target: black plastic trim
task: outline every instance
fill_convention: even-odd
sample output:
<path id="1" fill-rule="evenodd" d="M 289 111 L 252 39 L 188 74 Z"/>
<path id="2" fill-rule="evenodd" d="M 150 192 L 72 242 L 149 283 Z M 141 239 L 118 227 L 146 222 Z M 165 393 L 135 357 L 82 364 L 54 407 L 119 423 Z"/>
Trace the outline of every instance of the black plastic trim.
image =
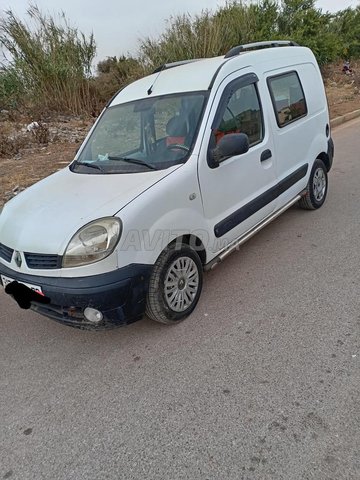
<path id="1" fill-rule="evenodd" d="M 6 245 L 0 243 L 0 257 L 4 259 L 5 261 L 10 262 L 14 251 L 15 250 L 11 248 L 6 246 Z"/>
<path id="2" fill-rule="evenodd" d="M 45 296 L 50 297 L 50 304 L 46 305 L 36 302 L 32 303 L 31 308 L 39 313 L 62 323 L 84 329 L 104 329 L 127 324 L 139 319 L 144 314 L 149 280 L 153 266 L 142 264 L 132 264 L 114 271 L 93 276 L 68 278 L 62 277 L 49 277 L 25 274 L 17 272 L 0 263 L 0 273 L 16 281 L 40 286 Z M 101 324 L 95 325 L 87 321 L 83 314 L 84 309 L 89 306 L 98 309 L 103 313 L 104 319 Z M 74 315 L 70 314 L 73 310 Z"/>
<path id="3" fill-rule="evenodd" d="M 37 285 L 41 285 L 57 289 L 61 289 L 68 293 L 72 290 L 80 291 L 79 289 L 95 288 L 100 285 L 105 285 L 115 283 L 120 280 L 131 277 L 143 270 L 152 269 L 152 265 L 138 264 L 131 264 L 116 270 L 102 274 L 80 277 L 62 277 L 35 275 L 26 274 L 13 270 L 1 263 L 0 264 L 0 273 L 15 279 L 19 281 Z"/>
<path id="4" fill-rule="evenodd" d="M 57 269 L 61 268 L 62 264 L 62 256 L 57 255 L 45 254 L 41 254 L 28 252 L 24 252 L 24 256 L 29 269 Z"/>
<path id="5" fill-rule="evenodd" d="M 269 48 L 273 48 L 289 46 L 299 46 L 299 44 L 293 41 L 287 40 L 272 40 L 274 41 L 269 41 L 257 42 L 236 46 L 231 49 L 226 53 L 225 58 L 230 58 L 238 55 L 239 53 L 254 50 Z"/>
<path id="6" fill-rule="evenodd" d="M 219 73 L 222 68 L 229 60 L 230 59 L 226 59 L 216 70 L 210 82 L 208 89 L 210 91 L 212 88 Z"/>
<path id="7" fill-rule="evenodd" d="M 271 158 L 272 158 L 272 153 L 270 149 L 266 149 L 266 150 L 262 152 L 260 159 L 261 162 L 263 162 Z"/>
<path id="8" fill-rule="evenodd" d="M 236 211 L 214 226 L 214 230 L 215 236 L 218 238 L 224 235 L 228 232 L 260 210 L 270 203 L 295 184 L 300 180 L 306 176 L 308 169 L 308 164 L 305 164 L 294 172 L 283 179 L 277 184 L 262 194 L 258 197 Z"/>
<path id="9" fill-rule="evenodd" d="M 334 149 L 335 151 L 333 139 L 330 137 L 328 141 L 328 150 L 329 166 L 328 170 L 329 172 L 331 168 L 333 163 L 334 155 Z"/>
<path id="10" fill-rule="evenodd" d="M 125 88 L 127 87 L 125 86 L 123 87 L 122 87 L 114 94 L 113 95 L 107 102 L 104 108 L 105 108 L 105 109 L 109 107 L 112 102 L 121 91 Z"/>

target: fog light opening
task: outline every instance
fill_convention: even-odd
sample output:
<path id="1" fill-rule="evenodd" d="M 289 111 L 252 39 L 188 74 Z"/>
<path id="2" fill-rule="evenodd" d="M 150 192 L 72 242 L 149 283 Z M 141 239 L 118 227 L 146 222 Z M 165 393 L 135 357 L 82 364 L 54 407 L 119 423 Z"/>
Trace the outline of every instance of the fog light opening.
<path id="1" fill-rule="evenodd" d="M 96 324 L 100 323 L 103 319 L 103 315 L 102 312 L 96 309 L 90 307 L 86 307 L 88 308 L 85 308 L 84 313 L 85 318 L 90 322 Z"/>

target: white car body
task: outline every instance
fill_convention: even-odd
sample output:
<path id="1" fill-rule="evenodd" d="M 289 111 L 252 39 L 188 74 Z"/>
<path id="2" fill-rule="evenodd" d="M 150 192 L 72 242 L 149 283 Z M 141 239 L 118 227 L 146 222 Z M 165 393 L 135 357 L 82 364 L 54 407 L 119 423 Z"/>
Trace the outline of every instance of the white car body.
<path id="1" fill-rule="evenodd" d="M 202 242 L 202 258 L 205 270 L 216 264 L 229 249 L 263 222 L 290 206 L 306 188 L 314 161 L 322 157 L 331 168 L 332 156 L 328 108 L 321 76 L 315 57 L 309 49 L 297 45 L 248 51 L 226 58 L 222 57 L 200 60 L 166 69 L 132 83 L 119 92 L 106 109 L 136 100 L 185 92 L 208 92 L 206 104 L 193 146 L 186 162 L 162 170 L 110 175 L 78 174 L 66 168 L 32 186 L 6 204 L 0 216 L 0 273 L 5 277 L 24 283 L 43 286 L 43 292 L 47 294 L 46 286 L 63 288 L 64 292 L 91 277 L 91 285 L 85 284 L 89 291 L 104 274 L 112 274 L 116 279 L 116 272 L 134 265 L 147 265 L 150 272 L 162 252 L 170 242 L 185 235 L 196 237 Z M 263 137 L 244 154 L 230 157 L 216 168 L 209 168 L 208 152 L 213 122 L 226 89 L 234 80 L 256 78 L 255 84 L 261 102 Z M 71 239 L 78 230 L 88 223 L 103 217 L 117 217 L 121 220 L 122 230 L 121 237 L 112 253 L 102 260 L 84 265 L 65 268 L 59 264 L 56 268 L 29 268 L 24 252 L 42 255 L 55 255 L 62 258 Z M 307 112 L 300 118 L 284 126 L 278 125 L 267 79 L 295 71 L 300 81 L 306 101 Z M 83 328 L 90 325 L 80 314 L 86 306 L 96 306 L 87 295 L 87 303 L 81 302 L 77 305 L 75 295 L 66 304 L 45 310 L 35 302 L 30 306 L 40 312 L 62 322 L 64 316 L 59 309 L 78 309 L 78 315 L 71 319 L 71 313 L 66 313 L 64 322 Z M 120 316 L 118 320 L 109 320 L 108 324 L 125 324 L 143 314 L 147 287 L 145 282 L 140 297 L 136 301 L 142 305 L 134 316 L 120 313 L 121 305 L 113 308 Z M 97 125 L 96 122 L 74 160 L 78 159 Z M 270 150 L 270 157 L 260 162 L 261 154 Z M 16 261 L 14 252 L 19 252 L 23 262 Z M 1 256 L 1 245 L 7 250 Z M 245 213 L 250 206 L 250 215 Z"/>

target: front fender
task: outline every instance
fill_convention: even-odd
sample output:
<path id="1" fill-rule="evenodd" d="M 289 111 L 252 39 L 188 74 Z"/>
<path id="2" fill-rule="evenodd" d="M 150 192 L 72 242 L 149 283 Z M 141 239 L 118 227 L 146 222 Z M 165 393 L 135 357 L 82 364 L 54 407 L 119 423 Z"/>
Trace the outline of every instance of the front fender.
<path id="1" fill-rule="evenodd" d="M 119 214 L 123 224 L 123 233 L 118 248 L 118 257 L 119 267 L 133 263 L 154 264 L 161 253 L 171 241 L 183 235 L 192 234 L 200 238 L 204 244 L 206 249 L 210 241 L 209 234 L 211 230 L 206 219 L 205 219 L 197 175 L 197 159 L 194 155 L 188 162 L 171 175 L 164 178 L 150 189 L 146 191 L 123 209 Z"/>

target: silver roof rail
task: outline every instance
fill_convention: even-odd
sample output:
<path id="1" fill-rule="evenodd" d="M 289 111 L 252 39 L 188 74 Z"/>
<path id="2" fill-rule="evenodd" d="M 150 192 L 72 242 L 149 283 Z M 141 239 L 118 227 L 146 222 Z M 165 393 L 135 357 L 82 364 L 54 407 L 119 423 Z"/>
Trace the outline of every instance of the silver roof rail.
<path id="1" fill-rule="evenodd" d="M 296 42 L 287 40 L 275 40 L 271 41 L 257 42 L 241 45 L 234 47 L 227 52 L 224 58 L 229 58 L 237 55 L 242 52 L 253 50 L 268 48 L 273 48 L 287 46 L 300 46 Z"/>

